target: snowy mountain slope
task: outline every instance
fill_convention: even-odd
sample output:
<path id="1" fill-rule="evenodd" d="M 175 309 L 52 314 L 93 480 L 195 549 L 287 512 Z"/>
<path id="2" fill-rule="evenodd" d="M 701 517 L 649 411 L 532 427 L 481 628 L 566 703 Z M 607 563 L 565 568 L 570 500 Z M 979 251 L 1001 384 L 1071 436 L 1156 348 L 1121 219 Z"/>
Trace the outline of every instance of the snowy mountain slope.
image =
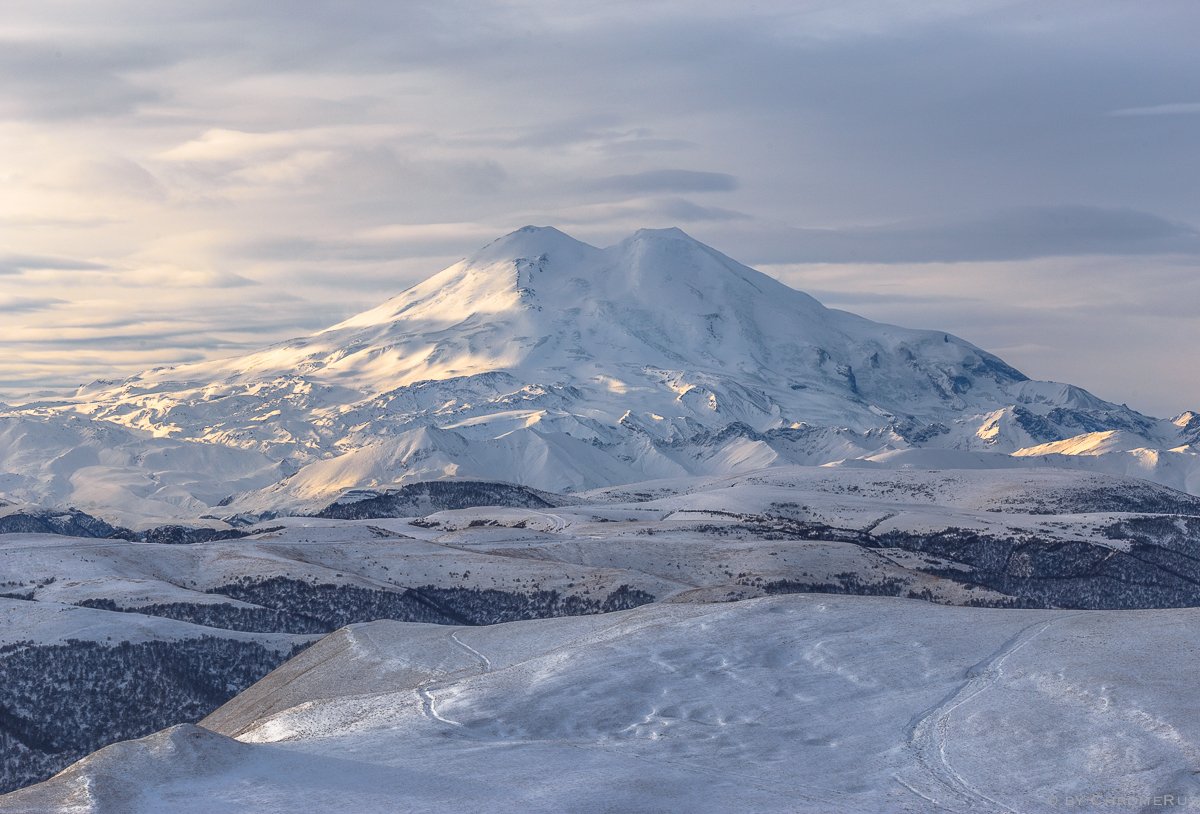
<path id="1" fill-rule="evenodd" d="M 0 790 L 11 790 L 46 777 L 92 751 L 120 739 L 142 736 L 183 720 L 195 720 L 271 670 L 314 636 L 218 629 L 188 621 L 63 604 L 43 598 L 40 602 L 15 597 L 6 583 L 0 591 L 0 679 Z"/>
<path id="2" fill-rule="evenodd" d="M 0 506 L 0 534 L 55 534 L 82 537 L 110 537 L 119 534 L 122 530 L 83 512 L 73 509 L 65 510 L 48 508 L 29 504 L 5 503 Z"/>
<path id="3" fill-rule="evenodd" d="M 903 416 L 917 403 L 928 413 L 945 416 L 944 401 L 959 409 L 980 399 L 968 391 L 1021 382 L 1025 378 L 990 355 L 945 334 L 889 328 L 833 310 L 672 230 L 641 232 L 609 250 L 597 250 L 552 229 L 527 228 L 504 238 L 376 308 L 312 336 L 236 360 L 158 371 L 130 380 L 115 392 L 157 391 L 168 409 L 157 415 L 137 414 L 157 427 L 174 424 L 170 393 L 181 381 L 216 385 L 219 390 L 260 385 L 292 374 L 327 388 L 345 387 L 376 396 L 416 383 L 505 372 L 523 385 L 585 388 L 586 401 L 613 410 L 623 402 L 685 414 L 707 426 L 743 420 L 758 428 L 788 425 L 786 394 L 813 389 L 803 403 L 809 423 L 854 417 L 874 425 L 869 404 Z"/>
<path id="4" fill-rule="evenodd" d="M 21 645 L 60 645 L 72 641 L 137 643 L 198 638 L 215 633 L 213 628 L 158 616 L 124 613 L 60 603 L 47 599 L 32 601 L 0 597 L 0 646 L 10 650 Z M 288 652 L 296 645 L 312 639 L 306 635 L 236 631 L 225 630 L 221 636 L 241 641 L 256 642 L 276 651 Z"/>
<path id="5" fill-rule="evenodd" d="M 266 486 L 286 476 L 290 469 L 262 453 L 162 437 L 69 413 L 61 413 L 45 416 L 23 415 L 0 416 L 0 493 L 13 502 L 77 507 L 93 511 L 113 523 L 140 529 L 169 518 L 197 518 L 234 493 Z"/>
<path id="6" fill-rule="evenodd" d="M 202 716 L 284 659 L 288 646 L 366 619 L 402 620 L 344 630 L 208 720 L 224 735 L 186 726 L 104 750 L 46 785 L 0 800 L 0 810 L 251 810 L 338 809 L 453 808 L 505 794 L 517 810 L 636 808 L 648 787 L 694 809 L 826 810 L 831 799 L 857 810 L 1030 810 L 1041 793 L 1188 791 L 1196 735 L 1179 710 L 1179 676 L 1144 672 L 1151 645 L 1179 653 L 1190 611 L 1147 616 L 1106 609 L 1200 607 L 1200 499 L 1197 479 L 1200 418 L 1152 419 L 1068 385 L 1034 381 L 956 336 L 880 325 L 822 305 L 672 230 L 646 231 L 601 250 L 550 229 L 522 229 L 370 311 L 315 334 L 236 359 L 151 371 L 118 384 L 98 382 L 66 400 L 0 407 L 0 532 L 0 613 L 7 624 L 0 645 L 0 782 L 9 787 L 45 777 L 81 750 Z M 717 607 L 706 603 L 811 591 L 921 598 L 945 605 L 1026 606 L 1054 611 L 915 610 L 911 603 L 786 597 Z M 50 506 L 74 505 L 147 534 L 88 540 L 95 518 Z M 1025 749 L 1034 733 L 1052 733 L 1037 753 L 1064 756 L 1050 777 Z M 206 524 L 205 535 L 160 525 L 167 520 Z"/>
<path id="7" fill-rule="evenodd" d="M 1091 608 L 1200 606 L 1200 499 L 1141 480 L 1047 467 L 1015 468 L 1022 459 L 991 453 L 909 449 L 891 453 L 908 465 L 869 462 L 827 467 L 772 467 L 743 475 L 678 478 L 618 486 L 566 498 L 517 487 L 449 480 L 384 494 L 359 492 L 334 505 L 364 519 L 285 518 L 242 530 L 244 538 L 220 540 L 160 535 L 172 543 L 15 533 L 0 535 L 0 709 L 18 710 L 16 718 L 0 716 L 0 788 L 43 779 L 88 748 L 199 717 L 280 662 L 287 646 L 348 624 L 382 618 L 450 625 L 487 625 L 515 620 L 599 614 L 651 603 L 682 605 L 809 591 L 919 597 L 943 604 Z M 464 508 L 477 492 L 510 505 Z M 71 702 L 77 679 L 86 670 L 87 704 Z M 1009 462 L 1004 469 L 964 464 L 991 457 Z M 918 467 L 917 455 L 936 456 L 937 469 Z M 129 704 L 130 687 L 153 688 Z M 406 506 L 424 517 L 396 517 Z M 82 732 L 71 748 L 61 739 Z M 198 686 L 191 671 L 207 676 Z"/>
<path id="8" fill-rule="evenodd" d="M 1179 428 L 1180 440 L 1182 445 L 1200 445 L 1200 414 L 1191 411 L 1187 411 L 1172 419 L 1172 424 Z"/>
<path id="9" fill-rule="evenodd" d="M 617 569 L 512 560 L 422 541 L 364 524 L 351 526 L 324 521 L 316 526 L 266 532 L 252 539 L 180 545 L 9 533 L 0 540 L 0 792 L 41 780 L 86 753 L 119 739 L 139 736 L 176 722 L 196 720 L 279 664 L 295 647 L 348 623 L 379 618 L 477 624 L 500 620 L 621 609 L 653 598 L 626 587 L 631 580 L 660 593 L 676 589 L 675 583 Z"/>
<path id="10" fill-rule="evenodd" d="M 1169 449 L 1147 448 L 1145 439 L 1120 430 L 1090 433 L 1062 440 L 1016 450 L 1014 456 L 1038 460 L 1054 466 L 1096 470 L 1148 479 L 1193 494 L 1200 494 L 1200 467 L 1196 467 L 1197 447 L 1192 443 Z"/>
<path id="11" fill-rule="evenodd" d="M 343 493 L 338 500 L 325 507 L 317 516 L 332 519 L 352 519 L 402 517 L 423 517 L 435 512 L 484 506 L 501 506 L 548 509 L 578 502 L 564 496 L 516 485 L 492 482 L 457 480 L 442 480 L 409 484 L 393 490 L 353 490 Z"/>
<path id="12" fill-rule="evenodd" d="M 602 599 L 626 583 L 659 595 L 678 589 L 678 584 L 626 569 L 580 566 L 471 551 L 451 540 L 439 542 L 440 535 L 402 522 L 397 526 L 430 539 L 389 531 L 371 522 L 306 521 L 238 540 L 179 545 L 71 538 L 47 535 L 7 535 L 0 539 L 0 551 L 10 576 L 0 587 L 7 592 L 33 601 L 76 605 L 103 602 L 103 606 L 152 615 L 164 613 L 186 619 L 215 605 L 238 609 L 289 608 L 290 594 L 316 594 L 317 588 L 328 589 L 327 604 L 334 606 L 340 592 L 349 606 L 354 593 L 403 595 L 411 589 L 438 588 L 454 591 L 495 591 L 516 594 L 557 591 L 568 597 Z M 321 617 L 316 596 L 302 596 L 303 603 L 294 607 L 305 618 L 296 622 L 305 633 L 310 622 Z M 293 620 L 264 615 L 234 629 L 291 629 Z"/>
<path id="13" fill-rule="evenodd" d="M 1177 678 L 1200 668 L 1189 634 L 1198 622 L 1195 610 L 1105 613 L 966 609 L 883 598 L 793 596 L 717 605 L 655 605 L 604 617 L 531 621 L 469 629 L 380 622 L 339 631 L 206 720 L 215 730 L 184 726 L 99 751 L 46 783 L 0 798 L 2 812 L 37 812 L 396 811 L 580 811 L 647 810 L 648 800 L 669 800 L 671 808 L 698 811 L 1008 812 L 1054 810 L 1063 800 L 1098 795 L 1141 802 L 1166 794 L 1194 796 L 1200 728 Z"/>
<path id="14" fill-rule="evenodd" d="M 110 473 L 82 471 L 70 488 L 72 457 L 63 458 L 55 477 L 27 475 L 24 460 L 0 465 L 25 501 L 112 502 L 114 509 L 179 516 L 239 491 L 230 512 L 314 512 L 350 488 L 378 488 L 450 476 L 506 481 L 562 492 L 658 478 L 731 474 L 774 465 L 815 465 L 913 446 L 1026 454 L 1077 436 L 1120 433 L 1122 455 L 1077 455 L 1073 445 L 1044 456 L 1050 465 L 1071 453 L 1073 466 L 1138 474 L 1186 489 L 1196 489 L 1196 419 L 1155 420 L 1069 385 L 1031 380 L 994 356 L 952 335 L 887 326 L 832 309 L 674 230 L 644 230 L 608 249 L 593 248 L 551 228 L 527 227 L 504 237 L 379 306 L 314 334 L 234 359 L 153 370 L 119 383 L 95 383 L 66 401 L 32 403 L 9 411 L 10 421 L 89 419 L 181 445 L 240 451 L 241 457 L 186 464 L 228 480 L 226 491 L 172 477 L 168 488 L 154 483 L 158 461 L 119 476 L 132 485 L 114 490 Z M 66 452 L 75 444 L 47 423 L 48 444 Z M 1127 460 L 1135 448 L 1165 453 L 1158 459 Z M 274 477 L 264 482 L 262 460 L 282 462 Z"/>

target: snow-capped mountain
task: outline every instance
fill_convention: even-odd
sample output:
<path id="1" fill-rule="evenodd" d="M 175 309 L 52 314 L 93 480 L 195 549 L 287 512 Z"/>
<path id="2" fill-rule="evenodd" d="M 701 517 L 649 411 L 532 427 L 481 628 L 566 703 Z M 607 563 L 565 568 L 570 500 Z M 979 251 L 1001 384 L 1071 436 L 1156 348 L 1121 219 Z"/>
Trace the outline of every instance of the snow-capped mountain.
<path id="1" fill-rule="evenodd" d="M 655 478 L 736 473 L 778 464 L 821 464 L 915 446 L 997 452 L 1146 477 L 1189 491 L 1200 492 L 1200 466 L 1194 445 L 1200 426 L 1190 413 L 1173 421 L 1153 419 L 1069 385 L 1031 380 L 996 357 L 950 334 L 888 326 L 825 306 L 675 230 L 644 230 L 608 249 L 592 247 L 551 228 L 525 227 L 378 306 L 320 332 L 238 358 L 149 371 L 118 384 L 98 383 L 61 402 L 32 404 L 8 412 L 7 425 L 35 417 L 48 425 L 84 416 L 156 439 L 228 448 L 233 469 L 225 512 L 316 511 L 345 490 L 449 477 L 476 477 L 564 492 Z M 214 502 L 211 489 L 199 485 L 182 499 L 176 491 L 136 490 L 137 501 L 156 500 L 163 514 L 179 516 Z M 71 501 L 99 510 L 86 473 L 69 479 L 75 489 L 47 488 L 41 500 Z M 155 481 L 162 468 L 154 456 L 142 456 L 125 479 Z M 258 477 L 277 461 L 277 478 Z"/>
<path id="2" fill-rule="evenodd" d="M 0 417 L 0 495 L 12 502 L 57 506 L 76 505 L 90 507 L 114 522 L 136 526 L 146 525 L 146 519 L 168 516 L 198 518 L 233 493 L 268 486 L 291 472 L 287 466 L 258 451 L 195 443 L 185 439 L 160 437 L 68 412 L 50 415 L 20 414 Z"/>

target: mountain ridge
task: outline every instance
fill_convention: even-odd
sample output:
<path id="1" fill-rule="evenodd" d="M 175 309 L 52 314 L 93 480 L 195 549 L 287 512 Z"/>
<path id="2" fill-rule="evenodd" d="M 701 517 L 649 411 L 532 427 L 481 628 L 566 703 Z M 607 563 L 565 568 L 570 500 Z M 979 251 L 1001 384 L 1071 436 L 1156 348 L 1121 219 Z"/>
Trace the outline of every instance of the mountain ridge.
<path id="1" fill-rule="evenodd" d="M 551 491 L 575 491 L 653 478 L 732 473 L 781 464 L 820 465 L 914 446 L 1024 454 L 1048 461 L 1070 455 L 1069 465 L 1148 477 L 1188 491 L 1200 490 L 1193 417 L 1154 419 L 1068 384 L 1035 381 L 983 349 L 946 332 L 901 328 L 826 307 L 816 300 L 697 241 L 679 229 L 643 230 L 608 248 L 596 248 L 551 227 L 523 227 L 372 308 L 320 331 L 236 358 L 151 370 L 115 384 L 101 382 L 69 399 L 10 409 L 9 417 L 52 421 L 81 416 L 159 439 L 215 445 L 280 462 L 275 484 L 256 483 L 229 501 L 233 511 L 314 511 L 345 489 L 391 487 L 418 480 L 463 477 L 514 482 Z M 1106 432 L 1122 433 L 1120 444 L 1061 443 Z M 262 458 L 237 465 L 263 471 Z"/>

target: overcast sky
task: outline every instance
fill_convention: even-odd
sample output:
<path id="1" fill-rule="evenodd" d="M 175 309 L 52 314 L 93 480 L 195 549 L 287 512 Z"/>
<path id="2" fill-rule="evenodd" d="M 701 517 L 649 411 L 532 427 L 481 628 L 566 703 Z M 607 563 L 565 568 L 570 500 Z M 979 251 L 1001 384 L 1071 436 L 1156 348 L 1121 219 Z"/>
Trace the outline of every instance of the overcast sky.
<path id="1" fill-rule="evenodd" d="M 220 2 L 3 2 L 0 22 L 0 398 L 239 351 L 322 327 L 394 293 L 526 222 L 548 224 L 603 246 L 641 226 L 674 226 L 837 307 L 895 323 L 951 331 L 1004 357 L 1032 377 L 1070 381 L 1154 415 L 1200 407 L 1200 48 L 1200 5 L 1193 0 L 1025 2 L 990 0 L 718 2 Z"/>

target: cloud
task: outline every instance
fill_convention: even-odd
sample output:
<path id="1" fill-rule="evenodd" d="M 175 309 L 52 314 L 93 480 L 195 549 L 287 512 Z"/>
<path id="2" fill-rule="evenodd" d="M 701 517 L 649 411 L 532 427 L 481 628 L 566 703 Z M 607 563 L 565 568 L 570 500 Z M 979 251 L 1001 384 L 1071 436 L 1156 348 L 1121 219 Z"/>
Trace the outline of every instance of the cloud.
<path id="1" fill-rule="evenodd" d="M 107 271 L 111 268 L 106 264 L 61 257 L 30 255 L 0 255 L 0 275 L 19 275 L 27 272 L 42 271 Z"/>
<path id="2" fill-rule="evenodd" d="M 265 153 L 272 153 L 289 150 L 305 143 L 312 143 L 316 134 L 301 132 L 247 132 L 231 129 L 216 128 L 208 130 L 196 137 L 159 153 L 158 158 L 174 162 L 213 162 L 220 163 L 231 162 L 246 163 Z"/>
<path id="3" fill-rule="evenodd" d="M 0 97 L 0 111 L 11 117 L 57 120 L 79 119 L 128 115 L 143 105 L 161 100 L 161 91 L 130 79 L 131 73 L 170 63 L 170 58 L 160 49 L 146 44 L 98 43 L 94 38 L 74 36 L 49 39 L 20 39 L 11 37 L 0 40 L 0 81 L 5 91 Z"/>
<path id="4" fill-rule="evenodd" d="M 608 176 L 594 181 L 590 186 L 594 189 L 636 195 L 651 193 L 724 192 L 736 190 L 738 186 L 737 179 L 731 175 L 723 173 L 674 169 L 663 169 L 630 174 Z"/>
<path id="5" fill-rule="evenodd" d="M 337 261 L 346 263 L 383 262 L 404 255 L 414 250 L 418 253 L 429 251 L 436 253 L 445 243 L 436 239 L 422 239 L 416 238 L 396 240 L 380 239 L 326 239 L 295 235 L 268 238 L 232 247 L 237 255 L 261 260 L 294 262 Z M 449 241 L 453 245 L 459 241 Z"/>
<path id="6" fill-rule="evenodd" d="M 36 312 L 43 311 L 65 303 L 63 299 L 52 297 L 36 297 L 0 296 L 0 314 L 12 314 Z"/>
<path id="7" fill-rule="evenodd" d="M 848 309 L 873 319 L 904 326 L 948 331 L 991 351 L 1032 377 L 1072 382 L 1108 399 L 1127 403 L 1151 415 L 1173 415 L 1200 404 L 1200 381 L 1178 373 L 1200 336 L 1193 303 L 1200 301 L 1200 263 L 1196 259 L 1167 256 L 1127 257 L 1087 257 L 1042 258 L 971 263 L 842 264 L 767 266 L 762 269 L 831 306 Z"/>
<path id="8" fill-rule="evenodd" d="M 1142 107 L 1133 107 L 1114 110 L 1109 112 L 1108 116 L 1119 117 L 1164 116 L 1200 114 L 1200 101 L 1190 103 L 1173 103 Z"/>
<path id="9" fill-rule="evenodd" d="M 721 223 L 749 222 L 753 220 L 750 215 L 731 209 L 701 205 L 682 197 L 651 197 L 563 207 L 556 210 L 530 209 L 514 217 L 514 222 L 550 222 L 579 231 L 581 235 L 602 244 L 623 238 L 639 228 L 668 227 L 680 224 Z"/>
<path id="10" fill-rule="evenodd" d="M 780 228 L 756 233 L 746 251 L 753 262 L 856 263 L 966 262 L 1088 255 L 1152 255 L 1171 254 L 1200 255 L 1200 233 L 1193 227 L 1144 212 L 1074 205 L 1025 207 L 996 212 L 974 218 L 929 222 L 902 222 L 882 226 L 829 229 Z"/>
<path id="11" fill-rule="evenodd" d="M 42 175 L 47 186 L 68 190 L 75 190 L 82 187 L 98 191 L 106 197 L 136 199 L 159 203 L 164 202 L 168 196 L 165 186 L 141 164 L 118 155 L 111 155 L 65 162 Z"/>
<path id="12" fill-rule="evenodd" d="M 365 307 L 525 222 L 559 224 L 598 246 L 617 241 L 638 227 L 679 225 L 739 260 L 871 269 L 855 279 L 860 299 L 830 283 L 848 307 L 895 308 L 915 325 L 952 313 L 965 293 L 945 282 L 987 273 L 1001 280 L 991 299 L 970 312 L 997 348 L 1015 344 L 1004 323 L 1027 345 L 1059 342 L 1087 367 L 1099 357 L 1090 342 L 1020 320 L 1005 304 L 1015 288 L 1041 285 L 1023 272 L 1025 262 L 1070 280 L 1027 307 L 1070 306 L 1073 291 L 1101 291 L 1109 300 L 1089 300 L 1092 332 L 1108 332 L 1114 310 L 1133 300 L 1149 335 L 1188 348 L 1200 339 L 1180 316 L 1186 297 L 1143 297 L 1141 289 L 1176 284 L 1147 278 L 1147 268 L 1196 263 L 1196 116 L 1200 54 L 1192 41 L 1200 8 L 1189 0 L 1134 5 L 1116 0 L 1031 4 L 1027 0 L 767 2 L 736 6 L 717 0 L 477 4 L 460 0 L 271 3 L 264 0 L 114 0 L 100 4 L 45 2 L 6 7 L 0 78 L 0 299 L 61 299 L 52 316 L 102 338 L 126 333 L 87 315 L 120 311 L 137 320 L 187 318 L 195 335 L 151 339 L 144 350 L 76 346 L 51 358 L 15 341 L 38 311 L 7 312 L 0 354 L 67 383 L 218 352 L 278 339 Z M 870 301 L 882 279 L 907 272 L 915 260 L 947 264 L 936 288 L 888 288 L 893 304 Z M 1128 269 L 1124 286 L 1095 270 L 1111 257 Z M 1120 397 L 1126 373 L 1113 370 L 1104 393 Z M 1159 384 L 1160 394 L 1183 389 L 1177 378 Z M 1139 338 L 1130 347 L 1163 354 Z"/>
<path id="13" fill-rule="evenodd" d="M 484 145 L 540 149 L 586 147 L 610 154 L 642 154 L 664 152 L 674 152 L 695 148 L 696 144 L 685 139 L 662 137 L 649 127 L 631 127 L 620 117 L 610 113 L 604 114 L 588 113 L 583 115 L 542 124 L 485 129 L 477 134 L 467 135 L 464 141 Z"/>
<path id="14" fill-rule="evenodd" d="M 909 294 L 892 291 L 885 293 L 877 291 L 856 290 L 852 291 L 806 287 L 804 291 L 827 305 L 840 308 L 864 306 L 876 306 L 882 304 L 894 307 L 903 306 L 926 306 L 934 304 L 945 306 L 951 306 L 956 303 L 971 302 L 971 298 L 950 296 L 932 292 L 924 294 Z"/>
<path id="15" fill-rule="evenodd" d="M 233 272 L 208 269 L 200 269 L 175 266 L 151 266 L 123 272 L 119 284 L 145 292 L 172 290 L 203 289 L 210 292 L 226 289 L 236 289 L 259 285 L 258 281 Z"/>
<path id="16" fill-rule="evenodd" d="M 691 223 L 706 221 L 743 221 L 750 220 L 751 216 L 746 213 L 720 207 L 704 206 L 682 198 L 672 198 L 659 201 L 657 205 L 658 212 L 664 217 L 675 221 Z"/>

